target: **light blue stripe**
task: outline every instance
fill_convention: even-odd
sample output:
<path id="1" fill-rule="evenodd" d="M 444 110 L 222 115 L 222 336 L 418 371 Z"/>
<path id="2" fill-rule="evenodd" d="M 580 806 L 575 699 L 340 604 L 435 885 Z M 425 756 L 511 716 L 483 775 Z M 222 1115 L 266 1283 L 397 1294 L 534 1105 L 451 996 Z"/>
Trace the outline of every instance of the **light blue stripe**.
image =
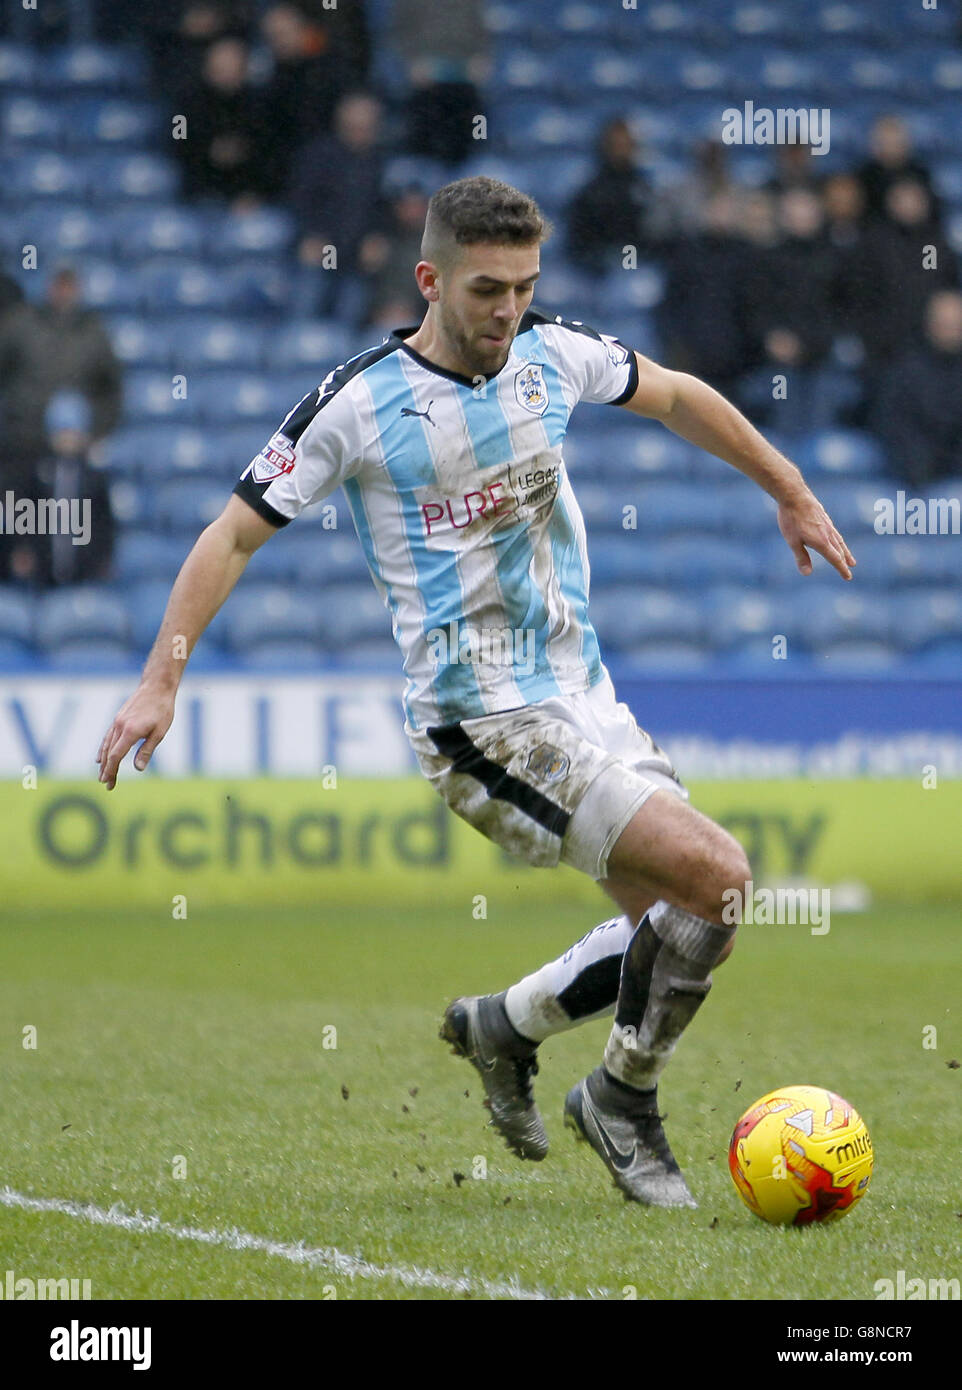
<path id="1" fill-rule="evenodd" d="M 424 542 L 422 514 L 414 489 L 431 485 L 441 491 L 424 431 L 430 427 L 426 422 L 401 416 L 402 406 L 416 409 L 418 404 L 396 353 L 373 365 L 364 375 L 374 403 L 379 439 L 387 470 L 398 496 L 405 539 L 413 569 L 414 581 L 426 609 L 421 630 L 426 642 L 428 632 L 462 618 L 465 611 L 465 600 L 454 552 L 430 551 Z M 485 713 L 472 664 L 451 662 L 438 665 L 433 687 L 443 724 L 476 714 Z M 406 701 L 406 711 L 414 728 L 420 725 Z M 374 568 L 380 577 L 380 566 Z"/>

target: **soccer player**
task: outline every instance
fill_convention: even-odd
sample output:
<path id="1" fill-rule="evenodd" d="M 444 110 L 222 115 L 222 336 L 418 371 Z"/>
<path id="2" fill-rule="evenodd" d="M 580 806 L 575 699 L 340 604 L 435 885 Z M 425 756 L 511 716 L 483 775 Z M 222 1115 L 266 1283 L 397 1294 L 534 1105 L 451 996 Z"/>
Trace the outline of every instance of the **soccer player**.
<path id="1" fill-rule="evenodd" d="M 139 686 L 119 712 L 99 749 L 100 780 L 113 790 L 124 755 L 140 741 L 133 765 L 143 771 L 173 720 L 175 695 L 184 667 L 174 639 L 191 649 L 231 591 L 253 551 L 307 506 L 343 485 L 375 584 L 390 609 L 406 675 L 405 729 L 422 770 L 452 810 L 498 844 L 536 866 L 570 863 L 600 883 L 620 910 L 561 956 L 497 996 L 457 998 L 446 1011 L 441 1033 L 482 1076 L 494 1124 L 519 1157 L 543 1159 L 548 1141 L 530 1089 L 538 1045 L 548 1035 L 615 1007 L 614 1023 L 601 1065 L 569 1091 L 564 1119 L 594 1148 L 625 1196 L 652 1205 L 692 1206 L 693 1199 L 668 1145 L 657 1109 L 657 1081 L 679 1038 L 710 990 L 712 969 L 731 951 L 735 930 L 722 919 L 725 890 L 743 891 L 751 870 L 737 841 L 692 806 L 668 759 L 616 697 L 588 616 L 588 569 L 584 524 L 561 457 L 568 417 L 579 401 L 615 405 L 653 419 L 747 474 L 776 500 L 778 525 L 805 575 L 814 549 L 848 581 L 855 559 L 797 470 L 715 391 L 689 375 L 663 369 L 611 336 L 530 308 L 548 224 L 531 198 L 502 182 L 477 176 L 446 185 L 430 200 L 415 278 L 428 307 L 420 327 L 400 329 L 335 369 L 295 407 L 241 477 L 221 516 L 203 531 L 178 576 Z"/>

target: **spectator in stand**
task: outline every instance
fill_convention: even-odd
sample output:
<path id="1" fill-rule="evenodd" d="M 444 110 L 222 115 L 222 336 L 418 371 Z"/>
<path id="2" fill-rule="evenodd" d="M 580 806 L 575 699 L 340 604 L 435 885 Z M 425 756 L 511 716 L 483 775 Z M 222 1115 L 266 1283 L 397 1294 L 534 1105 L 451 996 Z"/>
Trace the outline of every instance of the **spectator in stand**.
<path id="1" fill-rule="evenodd" d="M 273 144 L 267 106 L 261 93 L 249 83 L 249 51 L 241 38 L 225 37 L 216 39 L 206 51 L 199 80 L 186 86 L 180 97 L 186 121 L 186 139 L 172 142 L 184 168 L 184 193 L 189 197 L 211 196 L 234 202 L 247 202 L 268 196 L 273 189 L 269 173 L 269 152 Z"/>
<path id="2" fill-rule="evenodd" d="M 385 246 L 384 259 L 372 274 L 367 317 L 368 325 L 390 329 L 420 323 L 425 311 L 425 305 L 411 269 L 421 258 L 420 249 L 428 202 L 427 196 L 421 186 L 413 185 L 400 190 L 390 202 L 391 227 Z"/>
<path id="3" fill-rule="evenodd" d="M 892 181 L 885 194 L 884 217 L 875 219 L 866 232 L 864 254 L 855 268 L 857 291 L 865 308 L 862 332 L 868 366 L 872 369 L 923 338 L 925 305 L 930 295 L 940 289 L 955 289 L 959 284 L 957 260 L 944 240 L 927 187 L 912 175 Z"/>
<path id="4" fill-rule="evenodd" d="M 649 230 L 657 242 L 698 233 L 705 228 L 706 208 L 716 195 L 728 194 L 737 199 L 746 192 L 732 177 L 729 167 L 728 148 L 719 141 L 704 139 L 695 146 L 692 172 L 678 183 L 669 188 L 650 204 L 648 219 Z"/>
<path id="5" fill-rule="evenodd" d="M 618 117 L 604 123 L 597 142 L 598 167 L 590 179 L 575 196 L 567 212 L 567 247 L 569 256 L 579 268 L 597 274 L 622 265 L 623 248 L 627 245 L 635 247 L 639 259 L 651 255 L 653 240 L 649 219 L 652 199 L 648 180 L 639 168 L 640 150 L 631 128 L 625 119 Z"/>
<path id="6" fill-rule="evenodd" d="M 58 529 L 55 533 L 18 536 L 4 550 L 6 578 L 36 588 L 48 588 L 109 578 L 113 550 L 114 526 L 106 477 L 91 461 L 91 431 L 93 415 L 89 401 L 77 391 L 63 391 L 53 394 L 44 415 L 45 437 L 43 450 L 20 487 L 18 495 L 32 500 L 53 499 L 58 503 L 58 523 L 66 510 L 71 525 L 81 522 L 78 533 Z"/>
<path id="7" fill-rule="evenodd" d="M 122 400 L 122 370 L 99 315 L 82 305 L 78 275 L 71 266 L 61 265 L 50 277 L 45 302 L 39 305 L 25 303 L 10 309 L 0 325 L 0 399 L 4 445 L 9 454 L 24 460 L 37 459 L 44 447 L 44 414 L 49 401 L 57 390 L 69 389 L 81 392 L 91 407 L 90 436 L 96 442 L 111 432 L 119 422 Z"/>
<path id="8" fill-rule="evenodd" d="M 155 86 L 166 94 L 183 86 L 192 86 L 200 81 L 207 49 L 218 39 L 232 37 L 250 41 L 254 32 L 253 18 L 254 0 L 167 0 L 163 5 L 142 7 L 117 5 L 116 0 L 99 0 L 101 10 L 97 24 L 98 35 L 110 41 L 143 39 L 149 52 Z"/>
<path id="9" fill-rule="evenodd" d="M 734 394 L 739 377 L 754 364 L 758 356 L 748 337 L 741 292 L 748 270 L 758 253 L 735 235 L 738 218 L 738 201 L 729 191 L 713 196 L 705 205 L 703 229 L 664 246 L 663 261 L 666 271 L 666 292 L 658 313 L 660 334 L 665 345 L 666 366 L 697 375 L 728 396 Z"/>
<path id="10" fill-rule="evenodd" d="M 479 91 L 489 73 L 489 44 L 483 0 L 458 0 L 458 4 L 438 4 L 436 0 L 395 0 L 389 41 L 405 66 L 409 87 L 406 103 L 406 150 L 451 166 L 459 164 L 477 149 L 473 125 L 474 117 L 484 112 Z"/>
<path id="11" fill-rule="evenodd" d="M 890 214 L 887 204 L 887 194 L 894 183 L 909 180 L 922 186 L 929 196 L 933 219 L 939 221 L 940 212 L 933 194 L 929 169 L 914 155 L 910 135 L 904 121 L 898 115 L 889 114 L 878 117 L 870 132 L 870 157 L 856 172 L 864 190 L 867 216 L 874 219 L 888 219 Z"/>
<path id="12" fill-rule="evenodd" d="M 824 234 L 822 206 L 816 194 L 802 185 L 783 192 L 777 200 L 778 238 L 763 256 L 749 313 L 770 363 L 786 368 L 807 367 L 823 361 L 832 345 L 829 311 L 832 257 Z"/>
<path id="13" fill-rule="evenodd" d="M 334 134 L 317 136 L 298 156 L 289 201 L 299 225 L 298 259 L 303 271 L 298 298 L 303 312 L 338 317 L 358 327 L 363 320 L 367 287 L 364 278 L 382 266 L 387 255 L 389 222 L 383 192 L 384 156 L 379 143 L 381 108 L 377 98 L 362 91 L 343 96 L 336 110 Z"/>
<path id="14" fill-rule="evenodd" d="M 945 478 L 962 478 L 962 294 L 954 290 L 940 290 L 930 296 L 925 307 L 923 342 L 909 347 L 892 362 L 879 379 L 871 424 L 888 449 L 892 467 L 902 481 L 916 489 L 925 489 Z"/>
<path id="15" fill-rule="evenodd" d="M 821 166 L 823 157 L 814 154 L 812 146 L 804 143 L 778 145 L 775 150 L 775 173 L 765 186 L 775 196 L 799 188 L 814 191 L 819 187 L 823 174 Z"/>
<path id="16" fill-rule="evenodd" d="M 270 51 L 272 69 L 264 89 L 265 103 L 281 136 L 274 144 L 274 165 L 270 175 L 275 188 L 282 189 L 288 185 L 301 149 L 317 135 L 331 131 L 335 110 L 343 94 L 362 87 L 366 81 L 370 58 L 363 0 L 344 0 L 333 9 L 306 3 L 301 4 L 285 3 L 269 6 L 262 19 L 262 31 Z"/>
<path id="17" fill-rule="evenodd" d="M 741 398 L 756 418 L 789 434 L 827 422 L 828 403 L 822 404 L 827 384 L 819 373 L 831 350 L 833 334 L 830 312 L 833 259 L 824 231 L 822 205 L 816 192 L 800 184 L 777 197 L 777 237 L 772 246 L 756 251 L 743 279 L 740 296 L 748 324 L 748 342 L 760 348 L 764 359 L 752 378 L 741 385 Z M 781 392 L 774 391 L 776 377 L 784 377 Z"/>

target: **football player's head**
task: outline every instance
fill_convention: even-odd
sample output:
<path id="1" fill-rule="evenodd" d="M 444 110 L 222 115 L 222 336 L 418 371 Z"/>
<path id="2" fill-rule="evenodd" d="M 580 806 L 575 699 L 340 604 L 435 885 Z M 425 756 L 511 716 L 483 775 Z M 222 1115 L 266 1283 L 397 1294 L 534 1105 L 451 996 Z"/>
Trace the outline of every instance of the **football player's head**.
<path id="1" fill-rule="evenodd" d="M 504 365 L 523 313 L 530 303 L 540 268 L 540 247 L 552 229 L 534 200 L 514 187 L 483 175 L 450 183 L 435 193 L 429 202 L 421 248 L 422 259 L 416 267 L 417 282 L 449 350 L 457 357 L 466 375 L 495 373 Z"/>

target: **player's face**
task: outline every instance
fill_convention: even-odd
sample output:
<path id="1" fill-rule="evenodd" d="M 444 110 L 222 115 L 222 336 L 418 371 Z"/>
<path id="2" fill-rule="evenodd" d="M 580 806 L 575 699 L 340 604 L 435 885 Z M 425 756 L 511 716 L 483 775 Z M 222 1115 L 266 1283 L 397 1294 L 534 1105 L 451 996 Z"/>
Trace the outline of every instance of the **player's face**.
<path id="1" fill-rule="evenodd" d="M 460 360 L 465 375 L 496 373 L 504 366 L 523 314 L 531 302 L 535 282 L 540 272 L 540 248 L 538 242 L 526 248 L 482 243 L 466 247 L 460 260 L 442 277 L 438 306 L 440 325 L 449 347 Z"/>

